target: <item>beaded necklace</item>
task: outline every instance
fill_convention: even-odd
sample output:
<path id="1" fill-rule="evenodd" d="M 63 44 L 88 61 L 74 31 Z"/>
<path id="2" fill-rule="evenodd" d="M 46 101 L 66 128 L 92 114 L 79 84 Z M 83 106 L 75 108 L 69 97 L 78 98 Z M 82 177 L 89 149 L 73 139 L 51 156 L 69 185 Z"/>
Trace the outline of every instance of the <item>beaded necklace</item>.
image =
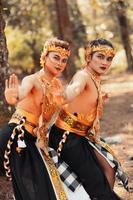
<path id="1" fill-rule="evenodd" d="M 50 157 L 48 151 L 48 131 L 47 126 L 51 118 L 58 108 L 55 102 L 54 101 L 54 96 L 52 93 L 58 83 L 57 79 L 55 78 L 50 81 L 49 81 L 43 77 L 45 76 L 39 76 L 39 80 L 41 84 L 43 91 L 43 95 L 42 114 L 42 125 L 39 129 L 37 137 L 38 137 L 38 145 L 42 151 L 41 151 L 47 165 L 49 173 L 57 193 L 59 200 L 67 200 L 67 197 L 63 188 L 61 182 L 59 175 L 55 166 L 52 159 Z"/>
<path id="2" fill-rule="evenodd" d="M 44 152 L 47 156 L 48 157 L 49 157 L 47 149 L 48 145 L 48 125 L 51 120 L 52 116 L 55 114 L 58 109 L 58 107 L 55 101 L 54 100 L 54 93 L 56 86 L 58 83 L 57 79 L 55 78 L 54 78 L 50 81 L 47 80 L 44 76 L 45 75 L 39 75 L 39 80 L 42 87 L 43 93 L 42 111 L 42 117 L 41 126 L 38 131 L 37 138 L 38 136 L 38 144 L 39 146 Z"/>

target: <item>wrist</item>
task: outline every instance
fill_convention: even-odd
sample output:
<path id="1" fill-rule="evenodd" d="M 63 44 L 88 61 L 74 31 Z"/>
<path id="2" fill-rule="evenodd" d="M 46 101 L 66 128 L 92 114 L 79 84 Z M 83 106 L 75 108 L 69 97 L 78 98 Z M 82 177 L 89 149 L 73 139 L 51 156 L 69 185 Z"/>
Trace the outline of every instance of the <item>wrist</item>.
<path id="1" fill-rule="evenodd" d="M 8 98 L 10 99 L 6 98 L 7 103 L 10 105 L 14 105 L 18 103 L 18 99 L 17 101 L 16 97 L 11 97 L 13 98 Z"/>
<path id="2" fill-rule="evenodd" d="M 19 101 L 19 96 L 17 94 L 16 100 Z"/>

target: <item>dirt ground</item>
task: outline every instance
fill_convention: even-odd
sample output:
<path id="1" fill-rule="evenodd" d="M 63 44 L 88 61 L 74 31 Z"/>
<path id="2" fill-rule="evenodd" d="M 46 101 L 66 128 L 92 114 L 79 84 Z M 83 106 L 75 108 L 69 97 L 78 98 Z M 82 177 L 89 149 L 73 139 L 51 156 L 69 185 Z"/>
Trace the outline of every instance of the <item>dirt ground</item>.
<path id="1" fill-rule="evenodd" d="M 104 82 L 104 86 L 103 86 L 106 91 L 110 93 L 110 97 L 108 102 L 106 103 L 104 111 L 104 115 L 101 121 L 101 132 L 103 136 L 107 137 L 107 136 L 116 138 L 117 143 L 116 144 L 112 144 L 112 148 L 113 148 L 117 156 L 122 164 L 123 168 L 128 175 L 129 177 L 129 185 L 130 193 L 126 192 L 120 184 L 119 184 L 117 180 L 115 186 L 115 191 L 125 200 L 133 200 L 133 74 L 132 74 L 125 73 L 117 75 L 113 75 L 109 77 L 105 77 Z M 7 182 L 5 178 L 1 177 L 0 178 L 0 200 L 9 200 L 13 199 L 11 195 L 11 186 L 10 182 Z M 3 123 L 0 119 L 0 125 L 4 124 Z"/>
<path id="2" fill-rule="evenodd" d="M 106 80 L 105 83 L 103 87 L 106 91 L 110 93 L 110 97 L 109 100 L 105 106 L 104 112 L 104 116 L 101 122 L 101 127 L 103 136 L 108 136 L 116 138 L 118 142 L 118 144 L 113 144 L 112 147 L 119 160 L 122 164 L 124 171 L 128 174 L 129 180 L 129 185 L 130 193 L 126 192 L 118 183 L 117 180 L 115 186 L 115 191 L 125 200 L 133 200 L 133 74 L 124 73 L 124 74 L 115 75 L 110 77 L 110 78 L 107 77 L 108 80 L 106 84 Z"/>

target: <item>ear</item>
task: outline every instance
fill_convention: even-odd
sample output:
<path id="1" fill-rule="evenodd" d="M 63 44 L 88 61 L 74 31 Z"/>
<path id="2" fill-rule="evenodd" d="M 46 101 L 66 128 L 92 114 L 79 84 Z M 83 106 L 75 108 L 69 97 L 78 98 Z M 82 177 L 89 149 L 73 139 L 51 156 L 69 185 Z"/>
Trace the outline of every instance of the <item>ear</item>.
<path id="1" fill-rule="evenodd" d="M 86 60 L 86 61 L 88 64 L 91 60 L 91 55 L 87 55 Z"/>

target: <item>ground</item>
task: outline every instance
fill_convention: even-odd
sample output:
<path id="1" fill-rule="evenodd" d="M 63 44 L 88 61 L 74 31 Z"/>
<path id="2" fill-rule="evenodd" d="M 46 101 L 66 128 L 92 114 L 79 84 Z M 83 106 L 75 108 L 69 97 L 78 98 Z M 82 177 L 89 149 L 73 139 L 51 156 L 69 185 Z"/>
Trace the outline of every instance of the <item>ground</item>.
<path id="1" fill-rule="evenodd" d="M 116 75 L 109 77 L 111 78 L 107 77 L 108 81 L 105 80 L 104 89 L 109 92 L 110 92 L 110 96 L 109 100 L 105 106 L 104 112 L 104 116 L 101 123 L 102 134 L 105 136 L 114 137 L 118 143 L 119 144 L 113 144 L 112 147 L 114 150 L 119 160 L 122 164 L 124 171 L 128 174 L 129 178 L 129 185 L 130 193 L 127 193 L 122 187 L 118 185 L 118 182 L 116 182 L 115 189 L 120 196 L 125 200 L 133 200 L 133 146 L 133 74 L 126 73 L 123 74 Z"/>
<path id="2" fill-rule="evenodd" d="M 125 200 L 133 200 L 133 153 L 132 149 L 133 145 L 133 74 L 125 73 L 121 73 L 123 74 L 109 76 L 111 77 L 109 78 L 108 76 L 104 78 L 103 82 L 104 84 L 104 88 L 110 95 L 109 101 L 106 103 L 104 111 L 104 115 L 101 121 L 101 132 L 104 137 L 110 137 L 115 139 L 115 143 L 111 145 L 114 150 L 116 155 L 119 159 L 122 164 L 123 168 L 128 175 L 129 177 L 129 185 L 130 193 L 126 192 L 120 184 L 116 181 L 115 187 L 115 191 Z M 13 199 L 11 195 L 11 187 L 10 182 L 7 182 L 5 178 L 1 177 L 0 178 L 0 200 L 9 200 Z M 0 120 L 0 125 L 4 124 L 2 119 L 0 119 Z"/>

